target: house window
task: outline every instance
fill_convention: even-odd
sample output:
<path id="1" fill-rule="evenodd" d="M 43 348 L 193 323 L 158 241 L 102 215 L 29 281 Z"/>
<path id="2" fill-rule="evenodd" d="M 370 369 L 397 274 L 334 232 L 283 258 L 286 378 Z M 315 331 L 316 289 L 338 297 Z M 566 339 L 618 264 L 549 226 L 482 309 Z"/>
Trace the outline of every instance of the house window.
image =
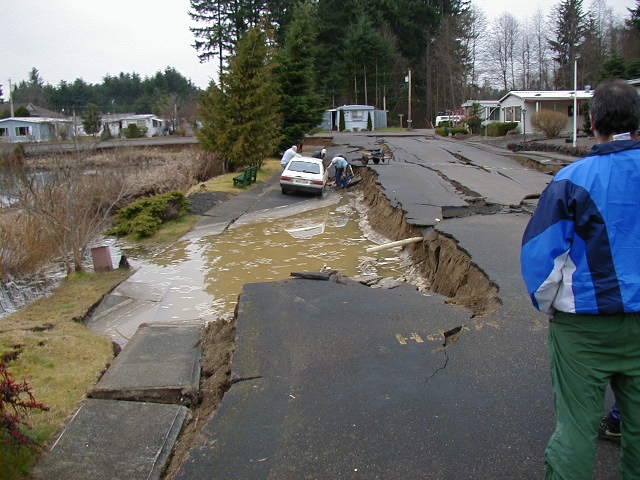
<path id="1" fill-rule="evenodd" d="M 146 121 L 144 120 L 136 120 L 135 124 L 136 122 L 137 127 L 142 128 L 144 128 L 146 125 Z"/>
<path id="2" fill-rule="evenodd" d="M 508 122 L 512 122 L 513 120 L 513 111 L 512 107 L 507 107 L 505 111 L 505 121 Z"/>
<path id="3" fill-rule="evenodd" d="M 16 127 L 15 129 L 17 137 L 18 136 L 26 136 L 30 135 L 30 128 L 26 126 L 22 126 L 24 127 Z"/>
<path id="4" fill-rule="evenodd" d="M 493 120 L 498 121 L 500 120 L 500 112 L 499 108 L 492 108 L 489 116 L 489 120 Z"/>
<path id="5" fill-rule="evenodd" d="M 514 121 L 519 122 L 521 121 L 522 115 L 521 117 L 522 107 L 520 106 L 516 106 L 515 108 Z"/>
<path id="6" fill-rule="evenodd" d="M 0 128 L 0 136 L 8 136 L 9 134 L 9 130 L 10 129 L 2 127 L 4 128 Z"/>
<path id="7" fill-rule="evenodd" d="M 364 112 L 362 111 L 351 111 L 351 120 L 354 121 L 362 121 L 364 118 Z"/>
<path id="8" fill-rule="evenodd" d="M 569 105 L 567 108 L 567 114 L 569 117 L 573 117 L 573 111 L 574 113 L 573 105 Z"/>

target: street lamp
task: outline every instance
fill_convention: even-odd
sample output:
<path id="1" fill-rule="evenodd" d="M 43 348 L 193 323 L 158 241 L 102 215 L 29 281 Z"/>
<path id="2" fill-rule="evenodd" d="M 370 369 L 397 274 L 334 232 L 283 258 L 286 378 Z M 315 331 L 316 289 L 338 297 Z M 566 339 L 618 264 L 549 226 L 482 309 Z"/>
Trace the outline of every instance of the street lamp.
<path id="1" fill-rule="evenodd" d="M 577 142 L 577 62 L 579 57 L 577 54 L 574 59 L 574 87 L 573 118 L 573 140 L 572 144 L 575 149 Z"/>

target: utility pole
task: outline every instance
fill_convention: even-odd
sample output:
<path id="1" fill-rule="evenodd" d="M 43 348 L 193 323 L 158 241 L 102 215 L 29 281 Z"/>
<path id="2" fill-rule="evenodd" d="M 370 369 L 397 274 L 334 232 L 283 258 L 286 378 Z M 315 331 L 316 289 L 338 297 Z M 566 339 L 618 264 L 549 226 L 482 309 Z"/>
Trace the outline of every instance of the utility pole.
<path id="1" fill-rule="evenodd" d="M 408 72 L 408 106 L 407 125 L 407 129 L 410 130 L 412 129 L 412 74 L 411 69 L 409 69 Z"/>
<path id="2" fill-rule="evenodd" d="M 10 112 L 10 116 L 13 117 L 14 117 L 14 109 L 12 93 L 12 82 L 10 78 L 9 81 L 9 94 Z"/>
<path id="3" fill-rule="evenodd" d="M 367 84 L 366 65 L 364 67 L 364 93 L 365 105 L 368 105 L 368 101 Z"/>

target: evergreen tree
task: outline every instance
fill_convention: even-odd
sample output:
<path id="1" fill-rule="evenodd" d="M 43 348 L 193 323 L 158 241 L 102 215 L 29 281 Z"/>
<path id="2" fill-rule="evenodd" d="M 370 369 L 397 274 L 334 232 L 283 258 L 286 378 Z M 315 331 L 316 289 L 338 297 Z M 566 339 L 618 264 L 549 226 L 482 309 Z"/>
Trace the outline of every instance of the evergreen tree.
<path id="1" fill-rule="evenodd" d="M 19 107 L 14 110 L 14 117 L 29 117 L 31 116 L 29 111 L 26 107 L 22 106 Z"/>
<path id="2" fill-rule="evenodd" d="M 559 64 L 556 81 L 556 88 L 565 89 L 573 88 L 572 74 L 575 59 L 583 40 L 585 29 L 585 18 L 582 6 L 582 0 L 562 0 L 557 6 L 554 14 L 556 18 L 554 31 L 555 39 L 549 41 L 551 48 L 555 53 L 554 60 Z"/>
<path id="3" fill-rule="evenodd" d="M 629 28 L 635 29 L 636 32 L 640 32 L 640 0 L 636 0 L 636 9 L 627 9 L 630 13 L 630 18 L 625 21 L 625 22 Z"/>
<path id="4" fill-rule="evenodd" d="M 228 14 L 228 2 L 223 0 L 190 0 L 191 10 L 189 13 L 190 17 L 199 24 L 205 24 L 201 27 L 191 27 L 190 30 L 194 34 L 195 40 L 193 47 L 199 52 L 198 57 L 201 62 L 207 61 L 217 56 L 219 63 L 219 72 L 222 72 L 226 53 L 231 49 L 233 44 L 231 23 Z"/>
<path id="5" fill-rule="evenodd" d="M 279 65 L 277 69 L 277 75 L 282 95 L 282 106 L 281 110 L 283 122 L 283 138 L 279 149 L 284 149 L 291 145 L 301 143 L 305 133 L 318 125 L 322 119 L 321 98 L 317 92 L 314 48 L 316 43 L 315 27 L 316 23 L 316 12 L 314 2 L 307 0 L 298 4 L 294 12 L 292 20 L 287 30 L 284 44 L 279 55 Z"/>
<path id="6" fill-rule="evenodd" d="M 625 61 L 622 57 L 615 53 L 611 57 L 602 64 L 602 68 L 600 74 L 601 80 L 611 78 L 625 78 L 627 70 L 627 66 Z"/>
<path id="7" fill-rule="evenodd" d="M 220 75 L 220 87 L 212 83 L 203 97 L 199 111 L 203 126 L 197 134 L 204 149 L 215 153 L 222 159 L 226 169 L 230 169 L 243 165 L 261 165 L 265 158 L 274 153 L 280 140 L 279 98 L 275 81 L 273 55 L 269 34 L 258 27 L 249 30 L 238 42 L 236 53 L 229 61 L 228 70 Z"/>
<path id="8" fill-rule="evenodd" d="M 82 122 L 85 132 L 90 135 L 94 135 L 100 130 L 101 118 L 101 113 L 97 105 L 89 103 L 86 108 L 82 117 Z"/>

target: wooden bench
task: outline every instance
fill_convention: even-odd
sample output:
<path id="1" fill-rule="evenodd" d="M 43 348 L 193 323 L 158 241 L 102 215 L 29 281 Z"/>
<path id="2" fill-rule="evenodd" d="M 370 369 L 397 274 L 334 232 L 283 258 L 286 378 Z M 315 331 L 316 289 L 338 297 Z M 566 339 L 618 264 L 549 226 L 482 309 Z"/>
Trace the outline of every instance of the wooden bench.
<path id="1" fill-rule="evenodd" d="M 251 184 L 256 182 L 257 176 L 258 166 L 252 166 L 244 169 L 242 173 L 238 175 L 233 178 L 233 182 L 234 186 L 238 186 L 245 187 Z"/>

